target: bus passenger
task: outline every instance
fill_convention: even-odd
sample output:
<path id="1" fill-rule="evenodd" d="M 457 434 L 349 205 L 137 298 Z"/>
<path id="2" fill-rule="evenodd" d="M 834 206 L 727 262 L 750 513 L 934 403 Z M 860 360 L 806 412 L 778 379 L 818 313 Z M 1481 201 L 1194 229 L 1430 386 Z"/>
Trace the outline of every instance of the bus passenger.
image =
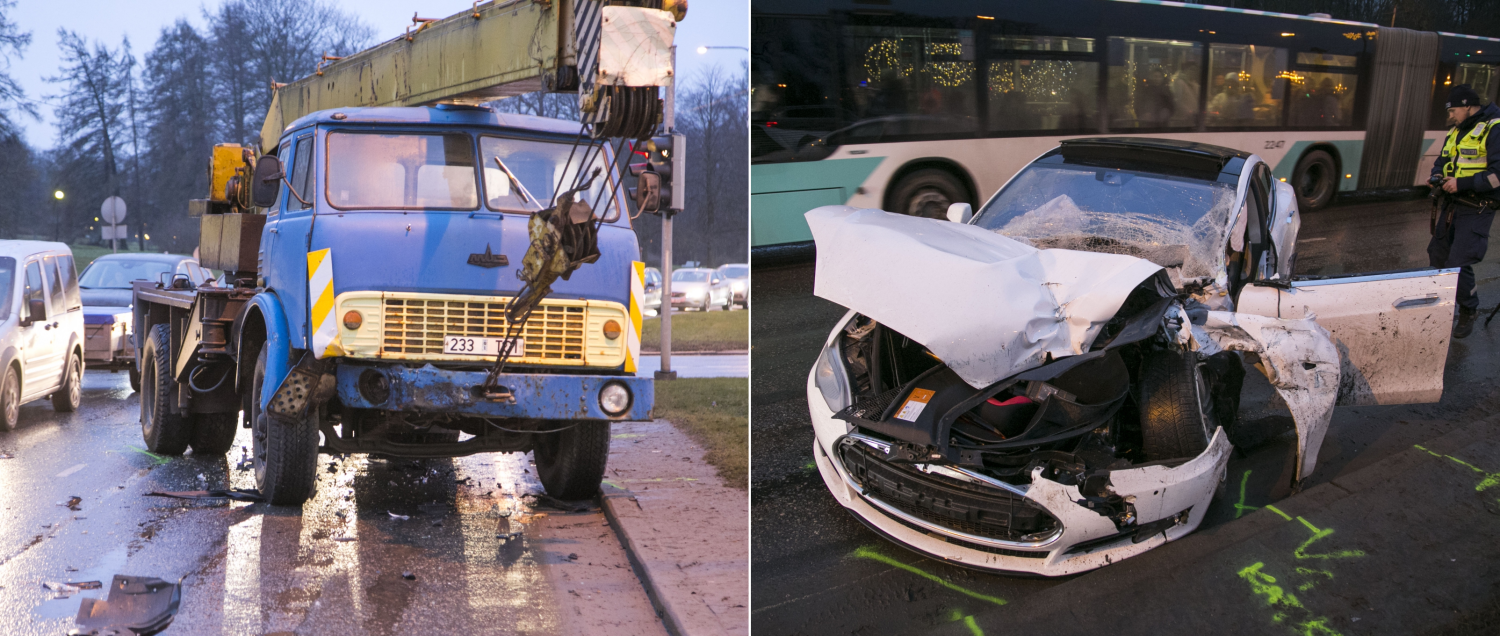
<path id="1" fill-rule="evenodd" d="M 1428 247 L 1431 267 L 1461 267 L 1457 287 L 1458 319 L 1453 331 L 1454 339 L 1465 338 L 1471 333 L 1479 305 L 1473 266 L 1484 258 L 1495 210 L 1500 204 L 1500 136 L 1491 136 L 1491 129 L 1500 123 L 1500 110 L 1493 103 L 1481 106 L 1481 98 L 1468 84 L 1461 84 L 1452 88 L 1446 104 L 1450 128 L 1441 153 L 1434 165 L 1430 182 L 1447 194 L 1431 225 L 1433 236 Z"/>

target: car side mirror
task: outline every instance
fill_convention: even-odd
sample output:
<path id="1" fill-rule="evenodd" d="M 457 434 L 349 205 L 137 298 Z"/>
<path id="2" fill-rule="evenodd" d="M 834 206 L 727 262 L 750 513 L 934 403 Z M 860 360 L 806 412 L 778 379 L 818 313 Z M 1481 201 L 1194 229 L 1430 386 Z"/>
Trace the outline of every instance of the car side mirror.
<path id="1" fill-rule="evenodd" d="M 27 302 L 28 312 L 28 323 L 40 322 L 46 320 L 46 309 L 44 300 L 40 299 L 32 299 Z"/>
<path id="2" fill-rule="evenodd" d="M 948 207 L 946 215 L 949 221 L 959 223 L 967 223 L 972 217 L 972 206 L 968 203 L 953 203 Z"/>
<path id="3" fill-rule="evenodd" d="M 281 162 L 276 156 L 266 155 L 259 158 L 256 165 L 252 189 L 252 203 L 257 207 L 267 208 L 275 205 L 280 187 L 280 181 L 285 177 Z"/>

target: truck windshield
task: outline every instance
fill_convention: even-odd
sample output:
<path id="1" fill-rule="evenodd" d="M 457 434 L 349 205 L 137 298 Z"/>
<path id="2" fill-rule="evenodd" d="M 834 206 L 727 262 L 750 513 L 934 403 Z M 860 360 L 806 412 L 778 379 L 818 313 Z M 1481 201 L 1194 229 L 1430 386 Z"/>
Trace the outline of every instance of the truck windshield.
<path id="1" fill-rule="evenodd" d="M 163 273 L 173 272 L 174 263 L 151 260 L 110 259 L 97 261 L 87 266 L 79 281 L 81 287 L 87 289 L 131 289 L 131 281 L 140 280 L 159 282 Z"/>
<path id="2" fill-rule="evenodd" d="M 327 199 L 333 207 L 340 209 L 429 209 L 472 210 L 478 207 L 474 149 L 471 136 L 460 133 L 436 134 L 382 134 L 355 132 L 333 132 L 328 135 L 328 157 Z"/>
<path id="3" fill-rule="evenodd" d="M 0 323 L 8 319 L 12 303 L 11 298 L 13 283 L 16 272 L 16 259 L 9 257 L 0 257 Z"/>
<path id="4" fill-rule="evenodd" d="M 590 204 L 595 213 L 612 220 L 614 215 L 599 208 L 605 205 L 618 206 L 618 200 L 612 205 L 607 195 L 616 178 L 607 164 L 605 154 L 599 147 L 579 146 L 575 152 L 571 144 L 482 136 L 480 142 L 487 205 L 492 209 L 528 213 L 551 207 L 559 184 L 564 191 L 572 188 L 582 161 L 586 156 L 591 158 L 585 177 L 598 167 L 599 173 L 588 190 L 582 193 L 582 199 Z"/>

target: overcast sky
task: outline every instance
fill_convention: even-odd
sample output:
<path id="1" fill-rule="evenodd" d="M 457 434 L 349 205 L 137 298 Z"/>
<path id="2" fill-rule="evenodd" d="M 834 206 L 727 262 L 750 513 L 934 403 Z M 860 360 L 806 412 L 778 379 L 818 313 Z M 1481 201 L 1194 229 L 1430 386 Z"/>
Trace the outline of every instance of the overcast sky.
<path id="1" fill-rule="evenodd" d="M 55 0 L 21 0 L 12 11 L 12 19 L 33 38 L 22 59 L 12 60 L 9 70 L 31 99 L 39 102 L 40 121 L 21 116 L 16 118 L 26 129 L 27 142 L 40 150 L 55 145 L 53 108 L 46 98 L 60 89 L 42 78 L 57 75 L 60 62 L 57 33 L 60 26 L 76 32 L 90 41 L 101 41 L 114 48 L 127 35 L 139 60 L 152 48 L 162 28 L 184 16 L 201 29 L 203 8 L 217 9 L 219 0 L 154 0 L 149 3 L 89 0 L 60 3 Z M 687 82 L 715 62 L 729 69 L 737 69 L 748 53 L 737 49 L 713 50 L 702 56 L 694 51 L 701 45 L 749 46 L 748 0 L 698 0 L 689 4 L 689 13 L 677 31 L 679 73 Z M 333 0 L 346 11 L 357 15 L 376 30 L 376 42 L 401 34 L 419 7 L 422 17 L 445 17 L 472 7 L 472 0 Z"/>

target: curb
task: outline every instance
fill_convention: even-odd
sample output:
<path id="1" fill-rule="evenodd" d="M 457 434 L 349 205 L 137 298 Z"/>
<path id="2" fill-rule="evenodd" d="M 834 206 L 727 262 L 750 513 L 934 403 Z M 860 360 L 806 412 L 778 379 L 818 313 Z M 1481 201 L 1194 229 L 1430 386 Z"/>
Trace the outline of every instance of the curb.
<path id="1" fill-rule="evenodd" d="M 750 353 L 748 349 L 742 350 L 726 350 L 704 351 L 673 351 L 671 355 L 675 357 L 726 356 L 729 355 L 747 355 Z M 640 355 L 660 355 L 660 351 L 643 350 Z"/>
<path id="2" fill-rule="evenodd" d="M 600 507 L 619 541 L 667 632 L 672 636 L 689 636 L 681 629 L 684 622 L 677 610 L 658 586 L 656 579 L 661 577 L 653 577 L 650 569 L 638 553 L 639 549 L 620 519 L 616 506 L 627 505 L 639 505 L 634 496 L 627 491 L 605 492 L 606 486 L 602 486 L 598 499 Z"/>

